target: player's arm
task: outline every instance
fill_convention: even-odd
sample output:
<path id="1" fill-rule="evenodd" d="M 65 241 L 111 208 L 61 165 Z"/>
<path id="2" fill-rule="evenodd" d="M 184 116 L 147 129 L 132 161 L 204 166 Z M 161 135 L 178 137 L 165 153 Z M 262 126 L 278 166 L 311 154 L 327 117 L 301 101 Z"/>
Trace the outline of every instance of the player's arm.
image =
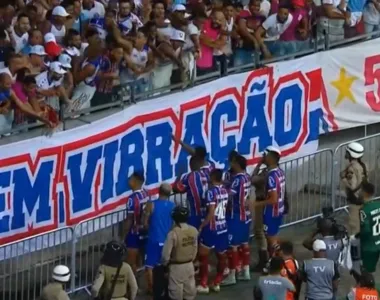
<path id="1" fill-rule="evenodd" d="M 194 148 L 189 145 L 185 143 L 180 139 L 176 137 L 176 136 L 172 134 L 172 138 L 175 143 L 179 143 L 185 150 L 187 152 L 191 155 L 195 155 L 195 148 Z"/>
<path id="2" fill-rule="evenodd" d="M 182 173 L 180 173 L 177 177 L 173 185 L 173 192 L 176 193 L 184 193 L 186 192 L 186 188 L 187 184 L 186 185 L 187 178 L 186 174 Z"/>
<path id="3" fill-rule="evenodd" d="M 122 238 L 124 238 L 129 232 L 132 226 L 134 218 L 134 205 L 133 198 L 131 197 L 129 198 L 128 199 L 126 213 L 127 211 L 127 217 L 124 223 L 123 231 L 123 235 Z"/>
<path id="4" fill-rule="evenodd" d="M 149 221 L 154 209 L 154 205 L 152 201 L 148 201 L 145 207 L 145 210 L 143 220 L 143 225 L 146 230 L 149 228 Z"/>
<path id="5" fill-rule="evenodd" d="M 255 204 L 256 207 L 260 206 L 273 205 L 277 203 L 278 199 L 277 186 L 275 178 L 274 179 L 272 175 L 269 175 L 268 178 L 268 186 L 267 199 L 264 201 L 256 201 Z"/>
<path id="6" fill-rule="evenodd" d="M 213 192 L 212 191 L 208 191 L 207 194 L 207 202 L 206 204 L 208 208 L 208 212 L 205 219 L 204 220 L 200 226 L 199 231 L 199 232 L 207 225 L 208 225 L 214 216 L 215 214 L 216 205 Z"/>

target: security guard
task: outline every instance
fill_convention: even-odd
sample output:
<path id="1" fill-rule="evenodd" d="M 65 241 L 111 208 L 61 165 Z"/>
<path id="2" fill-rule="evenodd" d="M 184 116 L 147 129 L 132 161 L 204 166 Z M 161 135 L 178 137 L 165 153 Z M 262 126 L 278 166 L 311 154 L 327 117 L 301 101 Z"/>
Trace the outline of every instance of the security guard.
<path id="1" fill-rule="evenodd" d="M 198 248 L 197 242 L 198 236 L 198 232 L 196 228 L 190 225 L 186 224 L 189 213 L 187 208 L 177 206 L 173 209 L 172 216 L 175 225 L 168 235 L 163 248 L 162 257 L 162 261 L 164 265 L 168 265 L 169 271 L 169 282 L 168 286 L 169 294 L 169 298 L 173 300 L 180 300 L 184 299 L 189 300 L 195 299 L 196 295 L 196 291 L 195 274 L 193 262 L 196 257 Z"/>
<path id="2" fill-rule="evenodd" d="M 360 230 L 360 223 L 359 212 L 362 204 L 359 198 L 361 190 L 362 183 L 368 181 L 368 169 L 366 165 L 362 160 L 364 153 L 364 148 L 361 144 L 356 142 L 351 142 L 353 143 L 347 144 L 345 158 L 350 162 L 344 170 L 340 172 L 341 184 L 344 188 L 346 193 L 348 205 L 349 215 L 348 229 L 350 235 L 356 235 Z"/>
<path id="3" fill-rule="evenodd" d="M 111 241 L 107 245 L 98 270 L 98 274 L 92 286 L 92 295 L 94 298 L 98 297 L 103 300 L 107 300 L 111 299 L 116 300 L 134 300 L 138 290 L 136 279 L 129 264 L 123 262 L 123 258 L 125 251 L 125 249 L 123 245 L 115 241 Z"/>
<path id="4" fill-rule="evenodd" d="M 53 270 L 53 272 L 52 277 L 54 281 L 45 286 L 43 289 L 41 297 L 42 300 L 69 300 L 69 298 L 67 294 L 64 289 L 64 285 L 70 280 L 70 271 L 68 267 L 64 265 L 57 265 Z"/>

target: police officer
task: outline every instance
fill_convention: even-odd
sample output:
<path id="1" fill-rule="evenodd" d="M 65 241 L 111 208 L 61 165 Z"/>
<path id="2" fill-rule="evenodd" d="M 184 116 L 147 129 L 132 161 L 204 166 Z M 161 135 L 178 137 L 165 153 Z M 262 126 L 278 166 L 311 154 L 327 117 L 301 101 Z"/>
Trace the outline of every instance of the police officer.
<path id="1" fill-rule="evenodd" d="M 52 276 L 53 282 L 50 283 L 43 288 L 41 299 L 44 300 L 69 300 L 69 298 L 67 294 L 64 289 L 64 285 L 70 280 L 70 271 L 68 267 L 64 265 L 58 265 L 53 269 L 53 273 Z"/>
<path id="2" fill-rule="evenodd" d="M 169 283 L 168 287 L 170 300 L 180 300 L 184 299 L 189 300 L 195 299 L 196 295 L 196 287 L 193 261 L 196 257 L 197 253 L 197 246 L 198 232 L 196 228 L 187 224 L 187 221 L 189 213 L 187 208 L 177 206 L 173 209 L 172 216 L 175 226 L 169 233 L 165 242 L 162 254 L 162 261 L 164 265 L 168 265 L 169 271 Z"/>
<path id="3" fill-rule="evenodd" d="M 341 183 L 345 190 L 347 198 L 349 214 L 349 223 L 348 229 L 350 235 L 354 235 L 360 231 L 360 226 L 359 211 L 361 207 L 361 203 L 359 198 L 362 182 L 368 180 L 368 173 L 366 165 L 362 161 L 361 159 L 364 154 L 364 147 L 360 143 L 354 142 L 347 145 L 345 157 L 349 162 L 347 166 L 344 170 L 340 172 Z"/>
<path id="4" fill-rule="evenodd" d="M 123 258 L 125 251 L 124 245 L 121 244 L 115 241 L 110 241 L 107 245 L 98 270 L 98 274 L 93 284 L 91 293 L 94 298 L 98 297 L 103 300 L 107 300 L 111 299 L 116 300 L 134 300 L 138 290 L 136 279 L 129 264 L 123 262 Z"/>
<path id="5" fill-rule="evenodd" d="M 320 240 L 315 240 L 312 247 L 313 249 L 313 258 L 309 260 L 304 261 L 303 269 L 301 273 L 302 278 L 307 284 L 305 296 L 307 300 L 329 300 L 334 299 L 334 295 L 337 289 L 339 274 L 337 265 L 333 261 L 326 258 L 326 245 L 324 241 Z"/>

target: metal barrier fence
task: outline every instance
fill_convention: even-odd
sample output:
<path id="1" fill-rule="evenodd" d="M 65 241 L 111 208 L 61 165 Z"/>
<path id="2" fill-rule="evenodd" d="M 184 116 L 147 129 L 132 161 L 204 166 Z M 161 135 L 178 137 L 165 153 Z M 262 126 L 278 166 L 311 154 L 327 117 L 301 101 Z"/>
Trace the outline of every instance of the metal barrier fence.
<path id="1" fill-rule="evenodd" d="M 0 247 L 0 299 L 32 300 L 36 299 L 42 288 L 49 280 L 54 266 L 60 263 L 70 266 L 73 273 L 68 291 L 73 292 L 88 288 L 95 277 L 104 246 L 111 239 L 119 239 L 120 225 L 126 216 L 124 211 L 117 211 L 81 222 L 72 228 L 65 227 L 46 233 L 4 245 Z M 281 167 L 286 171 L 287 189 L 290 205 L 290 214 L 286 217 L 283 227 L 294 225 L 314 218 L 320 215 L 322 207 L 331 205 L 337 210 L 344 208 L 347 204 L 344 195 L 338 193 L 337 186 L 340 170 L 345 168 L 344 159 L 345 147 L 350 141 L 338 146 L 335 150 L 329 149 L 324 149 L 308 155 L 282 162 Z M 354 140 L 362 143 L 366 151 L 364 160 L 369 165 L 369 180 L 376 183 L 379 169 L 378 156 L 380 149 L 380 133 L 363 138 Z M 184 195 L 175 195 L 172 199 L 177 204 L 184 205 L 186 200 Z M 375 195 L 379 195 L 379 189 Z"/>
<path id="2" fill-rule="evenodd" d="M 64 227 L 55 230 L 1 246 L 0 249 L 0 299 L 9 300 L 7 299 L 18 300 L 34 300 L 39 296 L 44 285 L 51 281 L 51 276 L 54 266 L 58 264 L 72 265 L 71 261 L 72 255 L 73 228 L 69 227 Z"/>

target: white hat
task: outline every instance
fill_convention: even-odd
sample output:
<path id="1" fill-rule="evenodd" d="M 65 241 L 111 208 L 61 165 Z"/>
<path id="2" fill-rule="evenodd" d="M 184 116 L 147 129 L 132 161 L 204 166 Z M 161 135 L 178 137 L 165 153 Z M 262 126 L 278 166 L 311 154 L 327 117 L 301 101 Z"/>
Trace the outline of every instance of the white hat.
<path id="1" fill-rule="evenodd" d="M 321 251 L 325 251 L 327 248 L 325 242 L 322 240 L 317 239 L 317 241 L 316 239 L 313 243 L 312 249 L 313 247 L 313 251 L 317 252 Z"/>
<path id="2" fill-rule="evenodd" d="M 44 37 L 44 41 L 45 43 L 49 43 L 51 42 L 56 43 L 56 40 L 54 34 L 49 32 L 50 33 L 46 33 Z"/>
<path id="3" fill-rule="evenodd" d="M 172 32 L 171 36 L 171 40 L 179 41 L 184 42 L 185 42 L 185 32 L 180 30 L 173 29 Z"/>
<path id="4" fill-rule="evenodd" d="M 71 64 L 72 59 L 71 58 L 68 54 L 61 54 L 58 59 L 58 60 L 64 68 L 70 68 L 72 67 Z"/>
<path id="5" fill-rule="evenodd" d="M 57 6 L 52 10 L 52 14 L 53 16 L 68 17 L 69 15 L 65 9 L 65 8 L 61 6 Z"/>
<path id="6" fill-rule="evenodd" d="M 277 155 L 281 156 L 281 151 L 277 148 L 273 146 L 269 146 L 264 150 L 264 154 L 268 154 L 269 152 L 273 152 L 279 154 Z"/>
<path id="7" fill-rule="evenodd" d="M 30 54 L 34 54 L 40 56 L 45 56 L 48 54 L 45 51 L 44 47 L 41 45 L 36 45 L 31 47 Z"/>
<path id="8" fill-rule="evenodd" d="M 364 152 L 364 148 L 360 143 L 356 142 L 352 142 L 347 145 L 346 150 L 350 155 L 353 158 L 360 158 L 363 156 Z"/>
<path id="9" fill-rule="evenodd" d="M 58 265 L 53 269 L 53 273 L 52 278 L 57 281 L 60 282 L 68 282 L 70 279 L 70 270 L 67 266 L 63 265 Z"/>
<path id="10" fill-rule="evenodd" d="M 53 62 L 51 62 L 49 66 L 49 70 L 61 75 L 65 74 L 66 72 L 67 71 L 62 68 L 62 64 L 60 62 L 56 61 Z"/>
<path id="11" fill-rule="evenodd" d="M 181 11 L 185 12 L 186 11 L 186 7 L 182 4 L 177 4 L 173 6 L 172 11 L 172 12 Z"/>

